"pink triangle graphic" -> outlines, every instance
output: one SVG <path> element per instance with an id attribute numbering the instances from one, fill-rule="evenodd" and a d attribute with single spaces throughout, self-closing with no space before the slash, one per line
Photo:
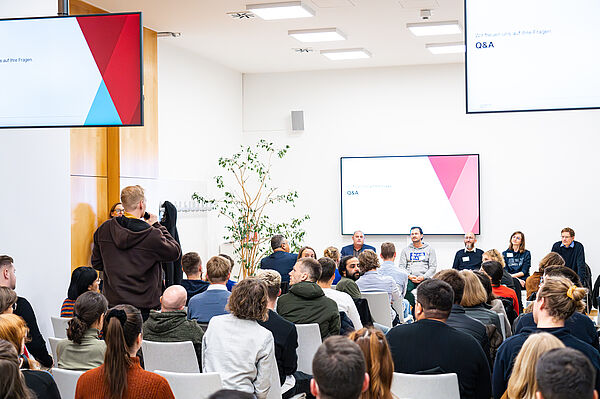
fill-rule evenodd
<path id="1" fill-rule="evenodd" d="M 428 156 L 429 159 L 443 188 L 448 199 L 450 198 L 455 188 L 457 182 L 461 174 L 469 156 Z"/>
<path id="2" fill-rule="evenodd" d="M 473 233 L 478 234 L 479 204 L 478 169 L 478 163 L 477 156 L 468 156 L 468 159 L 456 183 L 453 191 L 449 199 L 460 224 L 465 232 L 473 231 Z"/>

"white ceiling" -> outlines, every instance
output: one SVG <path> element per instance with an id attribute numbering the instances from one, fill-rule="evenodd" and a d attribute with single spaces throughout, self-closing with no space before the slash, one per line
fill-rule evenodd
<path id="1" fill-rule="evenodd" d="M 294 71 L 328 69 L 464 62 L 464 54 L 433 55 L 425 48 L 425 44 L 463 41 L 463 35 L 420 37 L 413 36 L 406 28 L 406 23 L 421 22 L 419 9 L 432 9 L 431 21 L 459 20 L 460 25 L 464 27 L 463 0 L 302 0 L 316 11 L 317 17 L 270 21 L 255 18 L 238 20 L 228 16 L 227 12 L 244 11 L 246 4 L 274 2 L 278 0 L 90 0 L 95 5 L 111 12 L 142 11 L 144 25 L 154 30 L 181 32 L 181 38 L 158 38 L 190 50 L 230 68 L 245 73 Z M 342 42 L 318 43 L 301 43 L 287 35 L 287 30 L 300 29 L 325 28 L 336 27 L 346 34 L 348 39 Z M 372 58 L 363 60 L 332 61 L 319 54 L 319 50 L 363 47 L 372 53 Z M 310 47 L 316 51 L 310 53 L 295 53 L 293 48 Z"/>

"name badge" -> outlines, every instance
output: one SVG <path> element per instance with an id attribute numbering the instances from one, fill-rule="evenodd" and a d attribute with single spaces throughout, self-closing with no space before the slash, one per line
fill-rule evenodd
<path id="1" fill-rule="evenodd" d="M 511 252 L 509 252 L 505 255 L 509 258 L 512 258 L 513 257 L 513 253 Z"/>
<path id="2" fill-rule="evenodd" d="M 469 256 L 464 256 L 463 258 L 462 256 L 462 261 L 464 262 L 468 262 L 469 260 Z"/>

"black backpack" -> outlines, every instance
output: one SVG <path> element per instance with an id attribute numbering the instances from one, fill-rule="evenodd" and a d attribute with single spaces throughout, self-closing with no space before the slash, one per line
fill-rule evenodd
<path id="1" fill-rule="evenodd" d="M 497 299 L 501 300 L 504 310 L 505 313 L 511 325 L 512 325 L 514 321 L 518 316 L 515 310 L 514 311 L 513 300 L 512 298 L 502 297 L 497 297 Z"/>

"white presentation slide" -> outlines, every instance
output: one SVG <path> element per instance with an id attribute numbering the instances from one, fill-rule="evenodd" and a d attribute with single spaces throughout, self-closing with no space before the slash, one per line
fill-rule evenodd
<path id="1" fill-rule="evenodd" d="M 478 155 L 459 155 L 453 156 L 341 157 L 341 184 L 342 234 L 353 234 L 357 229 L 367 234 L 408 234 L 411 226 L 420 226 L 426 234 L 462 234 L 471 231 L 479 234 L 479 164 Z"/>
<path id="2" fill-rule="evenodd" d="M 600 69 L 600 0 L 575 0 L 567 2 L 556 0 L 465 0 L 467 107 L 467 113 L 487 112 L 589 108 L 600 107 L 600 80 L 598 76 Z"/>

